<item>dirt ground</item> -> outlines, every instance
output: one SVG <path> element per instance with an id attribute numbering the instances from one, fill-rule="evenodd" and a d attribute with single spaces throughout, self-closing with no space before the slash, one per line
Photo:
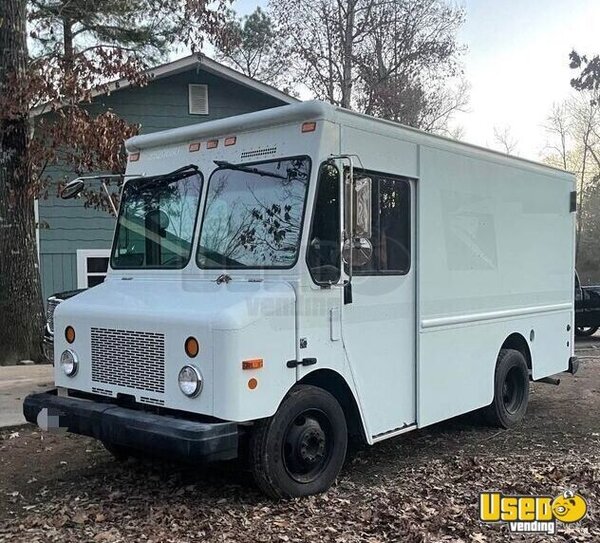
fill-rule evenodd
<path id="1" fill-rule="evenodd" d="M 265 498 L 254 489 L 250 478 L 237 463 L 218 464 L 202 470 L 132 460 L 120 465 L 92 439 L 69 435 L 42 434 L 31 426 L 0 433 L 0 541 L 178 542 L 183 541 L 263 542 L 326 541 L 339 543 L 356 541 L 453 542 L 543 541 L 600 542 L 600 337 L 592 337 L 576 345 L 582 365 L 578 376 L 563 375 L 561 386 L 534 384 L 527 418 L 519 428 L 509 431 L 486 428 L 472 414 L 398 437 L 356 453 L 347 463 L 335 487 L 322 496 L 277 503 Z M 588 517 L 576 524 L 560 524 L 557 536 L 510 534 L 506 525 L 488 525 L 478 521 L 478 496 L 481 491 L 492 490 L 510 494 L 558 495 L 566 489 L 575 489 L 589 501 Z"/>

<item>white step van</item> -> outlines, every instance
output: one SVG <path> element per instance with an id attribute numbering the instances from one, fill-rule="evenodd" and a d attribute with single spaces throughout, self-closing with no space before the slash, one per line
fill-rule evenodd
<path id="1" fill-rule="evenodd" d="M 96 437 L 118 456 L 144 453 L 183 457 L 190 461 L 232 459 L 245 450 L 259 488 L 275 497 L 303 496 L 326 490 L 335 480 L 344 461 L 349 437 L 358 437 L 370 444 L 480 408 L 491 423 L 507 428 L 519 423 L 527 408 L 530 380 L 551 382 L 554 374 L 578 369 L 573 347 L 574 237 L 574 177 L 569 173 L 317 102 L 307 102 L 132 138 L 126 142 L 128 161 L 106 282 L 59 303 L 53 316 L 56 390 L 27 397 L 23 407 L 28 421 Z M 74 196 L 84 183 L 76 179 L 63 196 Z"/>

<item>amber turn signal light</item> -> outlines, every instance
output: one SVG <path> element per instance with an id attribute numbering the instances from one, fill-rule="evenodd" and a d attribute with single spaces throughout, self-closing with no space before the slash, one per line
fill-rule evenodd
<path id="1" fill-rule="evenodd" d="M 251 390 L 257 389 L 258 383 L 257 379 L 253 378 L 251 378 L 248 382 L 248 388 Z"/>
<path id="2" fill-rule="evenodd" d="M 254 359 L 244 360 L 242 363 L 242 369 L 244 370 L 248 370 L 259 369 L 263 367 L 263 359 L 261 358 L 256 358 L 258 359 Z"/>
<path id="3" fill-rule="evenodd" d="M 187 355 L 191 358 L 193 358 L 197 356 L 199 352 L 199 344 L 197 340 L 193 337 L 188 337 L 185 342 L 185 351 Z"/>
<path id="4" fill-rule="evenodd" d="M 67 326 L 65 330 L 65 338 L 68 343 L 71 344 L 74 342 L 76 336 L 74 328 L 70 326 Z"/>

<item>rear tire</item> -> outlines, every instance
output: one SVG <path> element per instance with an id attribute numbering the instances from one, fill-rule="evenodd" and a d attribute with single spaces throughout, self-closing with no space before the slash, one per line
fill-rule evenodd
<path id="1" fill-rule="evenodd" d="M 593 335 L 597 332 L 600 327 L 597 326 L 595 327 L 576 326 L 575 329 L 575 335 L 579 337 L 588 337 Z"/>
<path id="2" fill-rule="evenodd" d="M 491 404 L 483 410 L 484 417 L 489 424 L 495 426 L 507 429 L 515 426 L 522 420 L 526 412 L 529 398 L 529 372 L 525 358 L 521 352 L 511 349 L 502 349 L 499 354 L 496 365 L 494 381 L 494 398 Z"/>
<path id="3" fill-rule="evenodd" d="M 297 385 L 286 396 L 273 417 L 259 421 L 254 426 L 250 440 L 250 465 L 256 484 L 266 494 L 278 500 L 315 494 L 326 491 L 337 478 L 345 459 L 348 438 L 346 421 L 343 410 L 335 398 L 325 390 L 311 385 Z"/>

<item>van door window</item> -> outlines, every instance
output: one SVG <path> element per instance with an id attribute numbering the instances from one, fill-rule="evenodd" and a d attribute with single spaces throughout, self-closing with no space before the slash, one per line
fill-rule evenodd
<path id="1" fill-rule="evenodd" d="M 367 264 L 361 267 L 353 266 L 353 273 L 360 275 L 389 274 L 405 274 L 409 271 L 411 263 L 411 233 L 410 229 L 411 219 L 411 206 L 410 185 L 407 179 L 375 175 L 368 173 L 372 180 L 372 234 L 373 256 Z"/>
<path id="2" fill-rule="evenodd" d="M 323 285 L 338 283 L 340 276 L 340 220 L 339 197 L 339 171 L 334 165 L 326 164 L 321 167 L 318 183 L 307 254 L 307 261 L 310 273 L 315 283 Z"/>

